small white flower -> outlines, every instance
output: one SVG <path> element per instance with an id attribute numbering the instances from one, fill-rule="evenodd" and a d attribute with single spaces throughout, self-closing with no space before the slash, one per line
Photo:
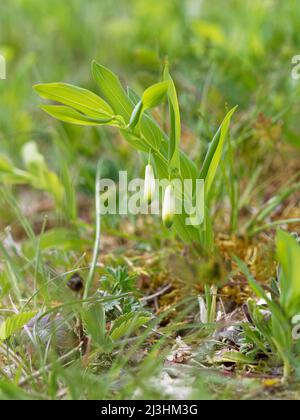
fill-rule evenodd
<path id="1" fill-rule="evenodd" d="M 171 184 L 166 187 L 163 204 L 162 213 L 162 218 L 164 225 L 168 228 L 169 228 L 173 225 L 175 212 L 175 202 L 174 191 L 172 186 Z"/>
<path id="2" fill-rule="evenodd" d="M 39 151 L 36 143 L 32 141 L 25 144 L 22 149 L 22 156 L 24 163 L 27 168 L 31 166 L 32 165 L 43 166 L 45 165 L 45 161 L 44 157 Z"/>
<path id="3" fill-rule="evenodd" d="M 144 195 L 144 198 L 145 202 L 149 205 L 151 204 L 154 197 L 155 191 L 155 179 L 153 169 L 152 167 L 149 163 L 146 167 L 145 172 Z"/>

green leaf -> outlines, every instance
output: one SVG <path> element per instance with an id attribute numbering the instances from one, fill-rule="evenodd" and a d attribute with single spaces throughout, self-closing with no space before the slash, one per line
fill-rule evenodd
<path id="1" fill-rule="evenodd" d="M 281 288 L 280 302 L 286 313 L 291 318 L 295 315 L 300 313 L 300 247 L 296 240 L 289 233 L 279 230 L 276 237 L 277 253 L 278 260 L 282 267 L 280 278 L 280 290 Z"/>
<path id="2" fill-rule="evenodd" d="M 162 140 L 164 136 L 160 128 L 148 115 L 144 115 L 141 120 L 140 125 L 140 130 L 142 135 L 149 150 L 149 147 L 154 150 L 158 151 L 160 148 Z"/>
<path id="3" fill-rule="evenodd" d="M 82 316 L 85 328 L 86 328 L 88 335 L 90 335 L 93 341 L 99 345 L 103 345 L 106 344 L 106 319 L 104 307 L 102 303 L 97 302 L 96 304 L 90 305 L 82 311 Z"/>
<path id="4" fill-rule="evenodd" d="M 161 82 L 149 87 L 144 93 L 141 100 L 135 106 L 130 118 L 129 127 L 134 128 L 140 121 L 143 114 L 146 110 L 157 106 L 162 100 L 166 94 L 168 90 L 170 82 L 166 81 L 167 82 Z M 149 123 L 150 118 L 144 118 L 144 124 Z"/>
<path id="5" fill-rule="evenodd" d="M 129 131 L 124 129 L 122 129 L 120 130 L 122 135 L 129 144 L 136 150 L 144 152 L 149 153 L 149 149 L 151 149 L 151 146 L 147 143 L 143 137 L 138 136 L 132 132 Z"/>
<path id="6" fill-rule="evenodd" d="M 99 64 L 95 61 L 93 61 L 92 66 L 92 74 L 100 89 L 101 94 L 111 106 L 113 110 L 116 115 L 121 115 L 124 119 L 128 125 L 133 109 L 133 105 L 131 101 L 128 97 L 120 82 L 119 78 L 111 71 L 105 67 Z"/>
<path id="7" fill-rule="evenodd" d="M 51 83 L 49 84 L 41 84 L 34 86 L 35 90 L 42 98 L 52 100 L 71 107 L 83 113 L 87 116 L 93 118 L 108 118 L 114 115 L 112 108 L 100 97 L 91 91 L 68 84 L 62 83 Z"/>
<path id="8" fill-rule="evenodd" d="M 180 154 L 180 162 L 181 174 L 183 178 L 183 179 L 187 179 L 196 180 L 197 178 L 197 168 L 195 164 L 185 153 L 181 151 Z"/>
<path id="9" fill-rule="evenodd" d="M 5 340 L 9 338 L 18 330 L 24 327 L 37 313 L 37 311 L 33 311 L 31 312 L 26 312 L 17 314 L 10 317 L 3 322 L 0 327 L 0 340 Z"/>
<path id="10" fill-rule="evenodd" d="M 170 124 L 170 132 L 169 155 L 169 160 L 170 170 L 173 171 L 180 172 L 180 156 L 179 149 L 181 133 L 181 129 L 180 114 L 178 100 L 175 85 L 171 77 L 169 71 L 167 64 L 164 71 L 164 80 L 169 81 L 168 98 L 169 102 Z"/>
<path id="11" fill-rule="evenodd" d="M 170 81 L 164 81 L 153 85 L 146 89 L 142 97 L 142 101 L 144 110 L 153 108 L 157 106 L 163 99 L 167 93 L 170 85 Z"/>
<path id="12" fill-rule="evenodd" d="M 108 125 L 113 125 L 114 117 L 111 117 L 103 119 L 97 118 L 93 118 L 86 116 L 75 110 L 66 106 L 52 105 L 45 105 L 40 108 L 51 116 L 61 121 L 77 125 L 90 126 L 105 125 L 110 124 Z"/>
<path id="13" fill-rule="evenodd" d="M 141 116 L 143 112 L 143 105 L 142 101 L 139 101 L 136 106 L 135 106 L 130 118 L 129 125 L 130 128 L 132 129 L 139 123 Z"/>
<path id="14" fill-rule="evenodd" d="M 149 114 L 144 114 L 140 120 L 140 124 L 139 128 L 142 139 L 142 144 L 140 140 L 138 145 L 133 145 L 136 149 L 144 151 L 149 152 L 149 148 L 159 151 L 162 144 L 162 139 L 167 146 L 167 137 L 154 119 Z M 128 94 L 136 108 L 140 108 L 141 99 L 138 94 L 134 91 L 128 87 Z M 128 140 L 128 134 L 123 133 L 126 139 Z"/>
<path id="15" fill-rule="evenodd" d="M 190 225 L 186 225 L 185 220 L 190 217 L 190 216 L 184 213 L 181 215 L 175 215 L 174 220 L 174 228 L 180 239 L 186 243 L 195 244 L 199 243 L 200 238 L 199 237 L 199 229 L 195 228 L 195 227 Z"/>
<path id="16" fill-rule="evenodd" d="M 127 95 L 131 102 L 135 105 L 141 100 L 140 96 L 138 94 L 135 90 L 130 87 L 127 87 Z"/>
<path id="17" fill-rule="evenodd" d="M 120 339 L 125 336 L 129 336 L 136 330 L 148 322 L 152 318 L 146 313 L 141 313 L 131 312 L 121 316 L 115 320 L 112 328 L 110 334 L 111 339 L 115 341 Z"/>
<path id="18" fill-rule="evenodd" d="M 219 164 L 221 160 L 222 154 L 223 149 L 227 134 L 229 129 L 231 118 L 237 108 L 235 107 L 229 111 L 225 117 L 222 123 L 213 139 L 211 143 L 208 151 L 200 174 L 200 179 L 205 179 L 205 184 L 206 192 L 209 192 L 216 174 Z"/>

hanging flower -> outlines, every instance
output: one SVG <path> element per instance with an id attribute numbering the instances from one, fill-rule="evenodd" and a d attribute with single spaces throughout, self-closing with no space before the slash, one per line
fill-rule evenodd
<path id="1" fill-rule="evenodd" d="M 162 219 L 164 224 L 167 228 L 171 228 L 172 224 L 173 226 L 175 211 L 175 202 L 174 191 L 172 186 L 171 184 L 166 187 L 163 204 L 162 215 Z"/>
<path id="2" fill-rule="evenodd" d="M 145 202 L 149 205 L 151 204 L 154 197 L 155 191 L 155 181 L 154 172 L 152 167 L 149 163 L 146 167 L 145 171 L 145 175 L 144 194 L 144 198 Z"/>

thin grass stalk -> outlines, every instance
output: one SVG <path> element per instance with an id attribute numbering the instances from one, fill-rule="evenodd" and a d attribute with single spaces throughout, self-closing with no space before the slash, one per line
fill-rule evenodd
<path id="1" fill-rule="evenodd" d="M 83 298 L 84 300 L 88 298 L 91 287 L 93 283 L 94 278 L 98 259 L 100 250 L 101 240 L 101 209 L 100 188 L 100 184 L 102 164 L 102 160 L 98 162 L 97 168 L 96 179 L 95 191 L 96 221 L 96 232 L 94 248 L 93 253 L 93 257 L 90 269 L 86 283 Z"/>

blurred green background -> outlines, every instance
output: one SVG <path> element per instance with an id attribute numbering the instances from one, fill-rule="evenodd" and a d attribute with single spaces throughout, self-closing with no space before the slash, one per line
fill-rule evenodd
<path id="1" fill-rule="evenodd" d="M 199 164 L 212 134 L 219 123 L 226 109 L 238 104 L 239 112 L 235 127 L 238 142 L 248 151 L 257 146 L 253 139 L 265 134 L 275 124 L 279 127 L 275 134 L 283 140 L 299 147 L 299 103 L 300 83 L 291 78 L 291 58 L 300 52 L 300 3 L 296 0 L 285 2 L 278 0 L 229 0 L 225 2 L 218 0 L 153 0 L 70 0 L 66 1 L 12 0 L 0 4 L 0 51 L 7 59 L 7 80 L 0 83 L 0 153 L 4 153 L 20 166 L 20 150 L 23 143 L 35 140 L 54 169 L 59 169 L 61 152 L 69 168 L 75 167 L 72 177 L 86 190 L 93 190 L 95 163 L 101 153 L 109 156 L 119 168 L 132 156 L 128 146 L 114 140 L 112 134 L 98 129 L 83 129 L 60 124 L 43 114 L 37 106 L 41 103 L 32 90 L 32 85 L 39 82 L 64 81 L 97 90 L 90 74 L 90 61 L 95 59 L 121 75 L 123 81 L 140 91 L 160 78 L 164 59 L 168 57 L 179 92 L 184 124 L 183 147 L 199 159 Z M 256 130 L 258 125 L 270 124 L 263 134 Z M 270 139 L 272 144 L 274 134 L 271 130 Z M 263 151 L 268 153 L 269 143 Z"/>

